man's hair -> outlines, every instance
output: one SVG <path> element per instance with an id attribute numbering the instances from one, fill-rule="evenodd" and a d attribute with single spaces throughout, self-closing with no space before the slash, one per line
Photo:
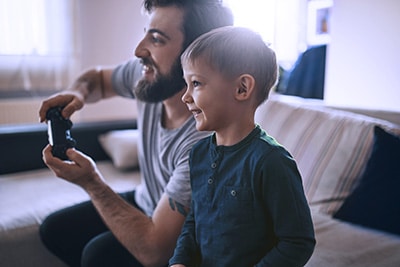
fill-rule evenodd
<path id="1" fill-rule="evenodd" d="M 144 0 L 143 7 L 149 14 L 157 7 L 164 7 L 175 6 L 182 9 L 184 12 L 182 27 L 182 31 L 184 35 L 184 41 L 182 49 L 184 50 L 189 44 L 199 36 L 211 30 L 219 27 L 233 25 L 233 15 L 230 9 L 222 5 L 222 1 L 218 0 Z"/>
<path id="2" fill-rule="evenodd" d="M 181 57 L 181 62 L 185 63 L 195 64 L 197 60 L 201 59 L 221 74 L 227 79 L 233 79 L 238 77 L 243 74 L 248 74 L 254 77 L 255 81 L 257 102 L 258 106 L 265 101 L 268 97 L 270 90 L 276 85 L 278 77 L 278 66 L 275 53 L 263 40 L 259 34 L 246 28 L 229 26 L 213 30 L 203 35 L 190 44 Z"/>

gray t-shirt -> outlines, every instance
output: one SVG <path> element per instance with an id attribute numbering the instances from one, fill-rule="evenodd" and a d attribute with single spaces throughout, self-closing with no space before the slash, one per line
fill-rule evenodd
<path id="1" fill-rule="evenodd" d="M 200 132 L 196 130 L 194 117 L 190 117 L 180 128 L 174 129 L 166 129 L 161 126 L 162 110 L 162 103 L 148 103 L 137 101 L 138 109 L 138 128 L 141 132 L 138 148 L 139 152 L 139 160 L 142 182 L 137 188 L 135 196 L 137 204 L 144 210 L 147 215 L 151 216 L 161 196 L 164 192 L 170 197 L 176 201 L 188 207 L 190 206 L 191 194 L 189 175 L 189 153 L 194 143 L 210 134 L 207 132 Z M 142 76 L 141 72 L 142 66 L 138 60 L 131 60 L 117 67 L 113 73 L 112 78 L 112 84 L 115 91 L 120 95 L 126 97 L 134 98 L 133 87 Z"/>

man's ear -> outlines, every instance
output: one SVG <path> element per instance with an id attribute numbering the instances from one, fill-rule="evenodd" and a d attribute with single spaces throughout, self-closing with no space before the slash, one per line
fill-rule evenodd
<path id="1" fill-rule="evenodd" d="M 248 74 L 242 74 L 237 80 L 237 88 L 235 94 L 235 98 L 238 100 L 244 100 L 249 99 L 255 89 L 255 81 L 254 77 Z"/>

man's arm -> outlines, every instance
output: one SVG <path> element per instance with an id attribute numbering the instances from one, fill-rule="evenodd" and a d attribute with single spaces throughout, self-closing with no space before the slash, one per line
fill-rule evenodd
<path id="1" fill-rule="evenodd" d="M 77 79 L 68 89 L 60 93 L 51 96 L 47 99 L 43 101 L 39 111 L 39 118 L 41 123 L 46 120 L 46 113 L 49 108 L 56 106 L 64 106 L 62 113 L 63 117 L 68 118 L 76 111 L 81 109 L 85 103 L 92 103 L 104 98 L 108 98 L 116 95 L 113 89 L 111 78 L 113 70 L 112 68 L 104 69 L 96 68 L 98 69 L 92 69 L 85 72 L 80 76 Z"/>
<path id="2" fill-rule="evenodd" d="M 96 102 L 101 99 L 108 98 L 116 95 L 112 87 L 112 80 L 111 78 L 113 70 L 112 68 L 102 68 L 98 67 L 98 68 L 88 70 L 81 75 L 77 79 L 67 91 L 78 92 L 82 94 L 84 98 L 85 102 L 89 103 Z"/>
<path id="3" fill-rule="evenodd" d="M 117 239 L 145 266 L 161 266 L 167 264 L 169 258 L 172 256 L 175 245 L 185 219 L 181 207 L 175 202 L 170 202 L 166 194 L 163 195 L 156 208 L 151 219 L 142 212 L 126 202 L 107 185 L 104 181 L 94 162 L 88 157 L 81 153 L 72 149 L 67 150 L 67 155 L 71 160 L 71 162 L 64 162 L 56 158 L 51 155 L 51 147 L 47 146 L 43 152 L 43 157 L 45 162 L 54 172 L 58 177 L 78 185 L 84 189 L 89 195 L 93 203 L 104 221 Z"/>
<path id="4" fill-rule="evenodd" d="M 155 210 L 152 218 L 148 217 L 143 213 L 131 205 L 124 201 L 107 186 L 101 183 L 86 189 L 91 198 L 94 205 L 109 228 L 117 239 L 145 266 L 162 266 L 166 264 L 171 256 L 185 218 L 176 210 L 172 210 L 169 204 L 168 196 L 164 194 L 160 200 Z"/>
<path id="5" fill-rule="evenodd" d="M 173 253 L 174 248 L 182 226 L 184 221 L 184 216 L 177 211 L 172 210 L 169 205 L 168 196 L 164 194 L 158 204 L 152 218 L 148 217 L 143 213 L 124 201 L 108 187 L 100 184 L 96 189 L 91 188 L 88 192 L 96 208 L 107 225 L 117 239 L 145 266 L 162 266 L 166 264 Z"/>

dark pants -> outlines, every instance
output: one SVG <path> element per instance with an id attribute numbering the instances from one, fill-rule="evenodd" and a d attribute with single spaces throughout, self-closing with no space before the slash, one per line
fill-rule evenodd
<path id="1" fill-rule="evenodd" d="M 142 266 L 119 242 L 108 229 L 102 220 L 91 202 L 89 201 L 77 205 L 60 210 L 48 216 L 40 226 L 40 237 L 45 246 L 54 254 L 71 267 L 79 266 L 86 267 L 97 266 L 95 267 L 129 266 L 133 267 Z M 134 197 L 134 191 L 126 193 L 120 194 L 126 201 L 137 207 Z"/>

